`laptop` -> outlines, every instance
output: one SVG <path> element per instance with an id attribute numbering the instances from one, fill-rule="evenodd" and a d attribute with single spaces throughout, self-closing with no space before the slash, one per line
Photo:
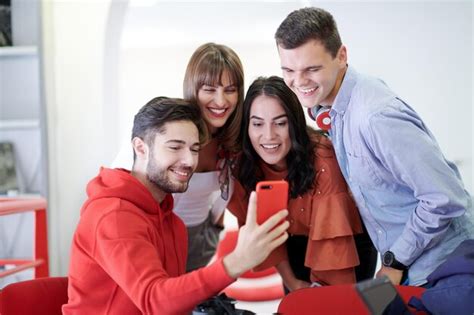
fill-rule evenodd
<path id="1" fill-rule="evenodd" d="M 403 300 L 387 276 L 385 276 L 380 278 L 372 279 L 360 282 L 355 285 L 356 290 L 369 311 L 373 315 L 379 315 L 412 314 Z"/>

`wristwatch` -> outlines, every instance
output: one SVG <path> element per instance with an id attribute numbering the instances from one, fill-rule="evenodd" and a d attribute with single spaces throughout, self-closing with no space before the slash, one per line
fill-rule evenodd
<path id="1" fill-rule="evenodd" d="M 384 253 L 382 257 L 382 262 L 383 266 L 384 266 L 399 270 L 407 270 L 408 268 L 407 266 L 396 260 L 394 253 L 390 251 L 388 251 Z"/>
<path id="2" fill-rule="evenodd" d="M 409 284 L 408 275 L 408 266 L 407 266 L 396 260 L 394 253 L 390 251 L 388 251 L 383 254 L 382 259 L 382 265 L 386 267 L 388 267 L 402 271 L 403 271 L 402 277 L 400 281 L 400 284 L 404 285 L 408 285 Z"/>

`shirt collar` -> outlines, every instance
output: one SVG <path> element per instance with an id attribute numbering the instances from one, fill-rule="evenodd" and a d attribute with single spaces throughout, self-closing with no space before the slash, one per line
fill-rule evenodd
<path id="1" fill-rule="evenodd" d="M 357 72 L 350 66 L 348 66 L 342 83 L 332 106 L 332 110 L 336 112 L 341 115 L 343 115 L 347 109 L 352 93 L 353 89 L 356 84 L 357 80 Z"/>
<path id="2" fill-rule="evenodd" d="M 348 65 L 348 67 L 344 76 L 343 81 L 337 94 L 333 104 L 330 108 L 340 115 L 343 115 L 347 108 L 350 100 L 353 88 L 356 84 L 358 75 L 354 68 Z M 317 105 L 308 109 L 308 113 L 311 119 L 315 120 L 316 115 L 321 107 L 321 105 Z"/>

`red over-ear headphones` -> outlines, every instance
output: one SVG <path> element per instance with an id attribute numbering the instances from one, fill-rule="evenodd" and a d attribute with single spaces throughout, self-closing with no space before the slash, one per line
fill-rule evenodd
<path id="1" fill-rule="evenodd" d="M 319 128 L 325 131 L 329 131 L 331 127 L 331 119 L 329 114 L 330 110 L 330 108 L 326 107 L 320 107 L 317 112 L 315 116 L 313 116 L 312 110 L 308 108 L 308 112 L 310 116 L 316 123 Z"/>

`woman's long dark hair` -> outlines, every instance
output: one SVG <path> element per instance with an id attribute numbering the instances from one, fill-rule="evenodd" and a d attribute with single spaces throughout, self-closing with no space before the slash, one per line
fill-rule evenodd
<path id="1" fill-rule="evenodd" d="M 248 131 L 250 120 L 250 112 L 252 104 L 257 97 L 261 95 L 276 98 L 284 109 L 288 119 L 289 134 L 291 141 L 291 147 L 286 157 L 288 171 L 288 175 L 286 179 L 289 183 L 291 198 L 295 198 L 305 193 L 313 187 L 313 182 L 315 177 L 314 158 L 314 149 L 315 145 L 310 139 L 309 132 L 307 128 L 303 110 L 295 94 L 289 89 L 281 78 L 276 76 L 269 77 L 260 77 L 256 79 L 248 89 L 243 105 L 243 115 L 241 133 L 240 137 L 242 142 L 242 154 L 240 160 L 238 174 L 238 179 L 248 193 L 254 190 L 258 181 L 264 180 L 262 171 L 259 166 L 260 157 L 254 149 L 249 138 Z"/>

